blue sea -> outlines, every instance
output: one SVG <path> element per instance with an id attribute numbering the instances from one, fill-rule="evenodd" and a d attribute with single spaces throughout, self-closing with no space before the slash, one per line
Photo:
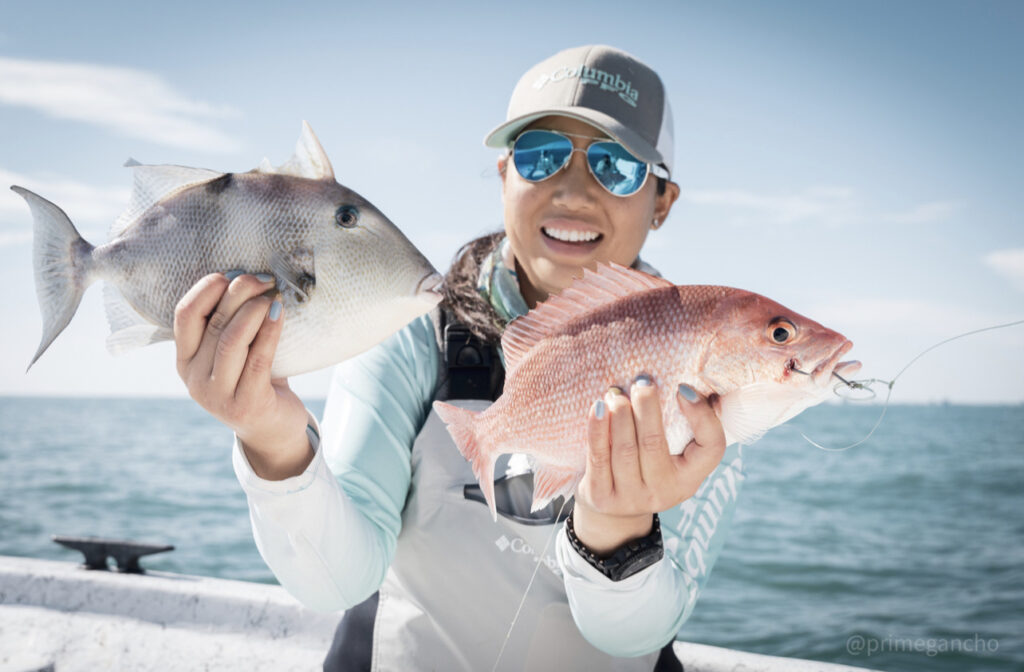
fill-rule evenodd
<path id="1" fill-rule="evenodd" d="M 745 450 L 747 473 L 730 537 L 682 637 L 686 640 L 774 655 L 808 658 L 893 671 L 1024 670 L 1024 406 L 893 406 L 870 441 L 844 452 L 827 452 L 809 445 L 799 432 L 824 445 L 844 446 L 865 436 L 879 415 L 880 406 L 850 404 L 815 407 Z M 142 560 L 151 569 L 273 583 L 252 542 L 245 500 L 230 468 L 230 433 L 189 400 L 0 398 L 0 554 L 78 561 L 77 555 L 49 541 L 52 534 L 103 536 L 173 544 L 177 550 Z M 318 415 L 324 403 L 312 402 Z"/>

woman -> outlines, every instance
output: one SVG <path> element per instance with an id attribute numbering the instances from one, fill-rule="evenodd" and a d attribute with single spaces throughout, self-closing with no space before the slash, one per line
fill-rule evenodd
<path id="1" fill-rule="evenodd" d="M 499 465 L 502 505 L 497 525 L 478 497 L 473 475 L 429 405 L 438 396 L 448 398 L 455 363 L 445 358 L 446 332 L 439 323 L 465 325 L 483 345 L 497 344 L 504 325 L 603 260 L 655 272 L 638 258 L 647 235 L 666 220 L 680 189 L 669 180 L 672 164 L 672 118 L 661 81 L 653 70 L 622 51 L 598 45 L 564 50 L 527 71 L 512 94 L 507 120 L 487 137 L 487 145 L 508 150 L 499 161 L 506 231 L 471 242 L 457 258 L 446 280 L 445 313 L 421 317 L 380 345 L 336 368 L 321 433 L 285 380 L 270 380 L 269 367 L 280 331 L 281 305 L 261 295 L 270 286 L 254 276 L 206 276 L 179 304 L 175 325 L 179 372 L 198 402 L 236 432 L 235 469 L 249 499 L 257 547 L 283 586 L 312 608 L 347 610 L 327 664 L 336 669 L 489 669 L 502 651 L 500 669 L 679 669 L 669 645 L 693 607 L 720 547 L 743 475 L 738 451 L 726 451 L 721 426 L 709 402 L 682 385 L 678 402 L 696 435 L 683 456 L 669 456 L 654 384 L 640 375 L 629 390 L 612 389 L 590 409 L 586 472 L 564 525 L 557 508 L 529 514 L 529 485 L 515 459 Z M 542 564 L 520 612 L 516 609 L 538 562 Z M 553 558 L 544 548 L 558 525 Z"/>

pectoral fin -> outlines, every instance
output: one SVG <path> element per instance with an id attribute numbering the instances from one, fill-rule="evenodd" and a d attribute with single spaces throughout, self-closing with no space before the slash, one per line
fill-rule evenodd
<path id="1" fill-rule="evenodd" d="M 297 302 L 301 303 L 309 300 L 316 283 L 313 260 L 313 254 L 310 250 L 300 249 L 287 254 L 275 253 L 270 258 L 271 270 L 277 280 L 278 288 L 282 293 L 289 292 L 293 293 Z"/>
<path id="2" fill-rule="evenodd" d="M 748 385 L 735 390 L 721 397 L 721 419 L 726 438 L 727 444 L 739 443 L 745 445 L 752 444 L 771 428 L 779 425 L 811 406 L 820 402 L 822 398 L 790 385 L 771 382 Z"/>

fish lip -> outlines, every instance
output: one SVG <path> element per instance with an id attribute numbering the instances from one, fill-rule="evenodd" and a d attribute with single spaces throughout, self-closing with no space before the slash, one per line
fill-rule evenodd
<path id="1" fill-rule="evenodd" d="M 846 340 L 829 356 L 820 362 L 811 373 L 812 379 L 817 386 L 821 387 L 826 385 L 839 365 L 839 359 L 853 347 L 852 341 Z M 859 368 L 859 362 L 857 362 L 857 368 Z M 843 364 L 850 364 L 849 361 Z"/>
<path id="2" fill-rule="evenodd" d="M 414 290 L 414 295 L 432 295 L 441 296 L 445 278 L 440 273 L 432 272 L 426 275 L 418 281 Z"/>

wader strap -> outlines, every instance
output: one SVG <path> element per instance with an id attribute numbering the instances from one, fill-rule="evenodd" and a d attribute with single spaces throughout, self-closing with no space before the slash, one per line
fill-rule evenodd
<path id="1" fill-rule="evenodd" d="M 485 343 L 471 333 L 468 327 L 457 321 L 452 313 L 444 308 L 431 315 L 435 319 L 436 331 L 440 348 L 440 370 L 439 388 L 436 400 L 457 399 L 478 399 L 494 401 L 501 395 L 504 386 L 505 370 L 496 346 Z"/>
<path id="2" fill-rule="evenodd" d="M 365 601 L 347 610 L 341 620 L 336 630 L 332 644 L 323 664 L 323 672 L 367 672 L 371 671 L 373 648 L 373 633 L 380 594 L 376 592 Z"/>

